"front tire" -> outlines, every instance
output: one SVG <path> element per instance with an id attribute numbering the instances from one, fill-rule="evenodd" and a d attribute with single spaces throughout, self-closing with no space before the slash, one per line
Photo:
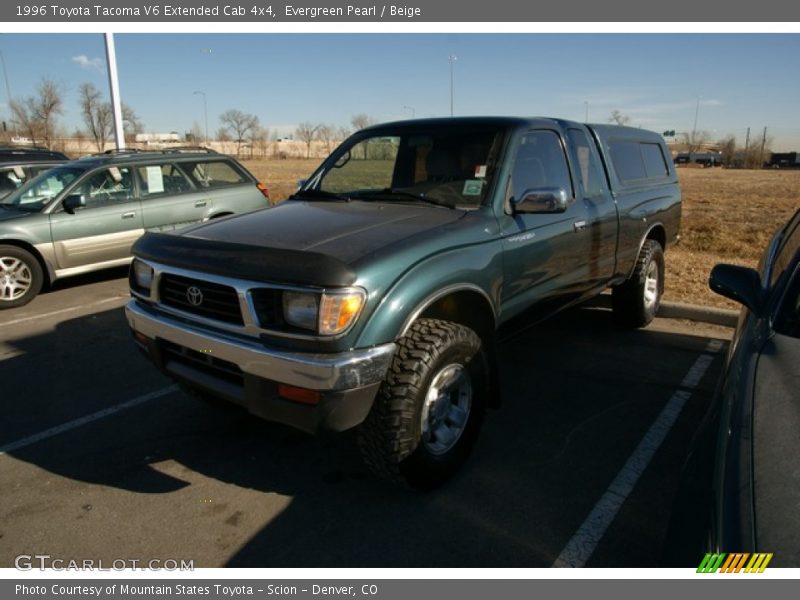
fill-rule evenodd
<path id="1" fill-rule="evenodd" d="M 374 473 L 383 478 L 417 488 L 428 489 L 438 486 L 450 477 L 464 462 L 476 440 L 484 414 L 489 379 L 488 362 L 479 337 L 469 328 L 452 322 L 432 319 L 419 319 L 400 341 L 391 367 L 366 420 L 359 426 L 357 440 L 363 460 Z"/>
<path id="2" fill-rule="evenodd" d="M 635 328 L 647 326 L 655 317 L 659 309 L 664 289 L 664 282 L 665 264 L 663 247 L 656 241 L 648 239 L 644 243 L 640 251 L 634 271 L 630 278 L 622 284 L 613 288 L 612 293 L 612 306 L 615 317 L 619 324 L 625 327 Z"/>
<path id="3" fill-rule="evenodd" d="M 43 282 L 43 272 L 40 263 L 30 252 L 16 246 L 2 245 L 0 249 L 0 309 L 17 307 L 28 303 L 40 292 Z"/>

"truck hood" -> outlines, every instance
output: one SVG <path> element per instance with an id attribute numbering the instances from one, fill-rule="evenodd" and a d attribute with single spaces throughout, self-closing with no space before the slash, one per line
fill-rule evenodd
<path id="1" fill-rule="evenodd" d="M 463 211 L 424 205 L 397 203 L 353 201 L 349 202 L 320 202 L 288 201 L 274 208 L 209 223 L 184 231 L 184 235 L 199 239 L 227 242 L 274 249 L 306 251 L 323 254 L 349 265 L 377 250 L 413 236 L 456 221 L 464 215 Z"/>
<path id="2" fill-rule="evenodd" d="M 450 224 L 464 217 L 466 212 L 427 205 L 392 204 L 375 202 L 312 202 L 290 201 L 276 207 L 227 218 L 182 230 L 173 234 L 147 233 L 134 244 L 133 253 L 141 258 L 186 269 L 263 282 L 280 282 L 327 287 L 341 287 L 354 284 L 357 279 L 355 263 L 391 246 Z"/>

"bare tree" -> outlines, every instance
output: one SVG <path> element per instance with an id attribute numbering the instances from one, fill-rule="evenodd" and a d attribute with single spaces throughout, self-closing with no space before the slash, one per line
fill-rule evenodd
<path id="1" fill-rule="evenodd" d="M 242 142 L 246 140 L 259 125 L 259 120 L 257 116 L 245 113 L 236 109 L 229 109 L 219 117 L 224 129 L 227 129 L 234 137 L 237 144 L 237 156 L 239 156 Z"/>
<path id="2" fill-rule="evenodd" d="M 735 136 L 730 135 L 719 141 L 718 145 L 720 149 L 721 161 L 722 164 L 728 167 L 734 166 L 737 158 L 737 145 Z"/>
<path id="3" fill-rule="evenodd" d="M 123 130 L 126 141 L 130 142 L 134 141 L 137 134 L 144 132 L 144 124 L 132 108 L 123 102 L 121 105 L 123 125 Z"/>
<path id="4" fill-rule="evenodd" d="M 334 141 L 336 140 L 336 130 L 334 126 L 325 124 L 327 125 L 320 125 L 318 129 L 317 134 L 318 139 L 325 144 L 326 153 L 330 153 L 332 149 Z"/>
<path id="5" fill-rule="evenodd" d="M 30 137 L 34 143 L 40 140 L 49 148 L 52 144 L 57 122 L 57 116 L 63 113 L 63 102 L 61 86 L 52 80 L 43 78 L 37 89 L 38 95 L 29 97 L 21 101 L 10 101 L 10 107 L 15 121 Z"/>
<path id="6" fill-rule="evenodd" d="M 251 137 L 251 141 L 253 148 L 258 150 L 259 157 L 266 158 L 269 145 L 269 137 L 270 133 L 268 128 L 264 127 L 257 127 L 254 131 Z"/>
<path id="7" fill-rule="evenodd" d="M 81 109 L 81 114 L 89 136 L 93 139 L 98 152 L 103 152 L 106 142 L 111 136 L 113 128 L 113 117 L 110 103 L 103 101 L 101 92 L 91 83 L 83 83 L 79 88 L 79 98 Z"/>
<path id="8" fill-rule="evenodd" d="M 306 147 L 306 158 L 310 158 L 310 152 L 312 143 L 316 139 L 318 130 L 320 129 L 321 125 L 308 122 L 302 122 L 296 127 L 295 134 L 299 140 L 305 143 Z"/>
<path id="9" fill-rule="evenodd" d="M 699 131 L 695 130 L 695 131 L 682 133 L 680 137 L 682 142 L 685 146 L 687 152 L 691 154 L 703 149 L 711 140 L 711 134 L 707 131 L 703 130 Z"/>
<path id="10" fill-rule="evenodd" d="M 630 123 L 631 119 L 629 116 L 625 115 L 620 111 L 615 108 L 611 113 L 608 120 L 609 122 L 614 123 L 618 125 L 626 125 Z"/>
<path id="11" fill-rule="evenodd" d="M 371 125 L 375 124 L 376 121 L 371 117 L 365 114 L 359 114 L 351 117 L 351 123 L 355 130 L 359 130 L 367 127 Z M 368 142 L 366 140 L 363 144 L 364 160 L 366 160 L 368 156 Z"/>

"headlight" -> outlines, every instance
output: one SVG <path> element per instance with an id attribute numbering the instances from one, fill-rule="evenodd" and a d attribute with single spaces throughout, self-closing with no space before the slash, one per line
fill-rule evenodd
<path id="1" fill-rule="evenodd" d="M 133 261 L 132 268 L 133 283 L 143 292 L 150 293 L 154 272 L 152 267 L 138 259 Z"/>
<path id="2" fill-rule="evenodd" d="M 287 323 L 292 326 L 313 331 L 317 330 L 318 310 L 318 294 L 310 293 L 290 292 L 288 291 L 283 293 L 283 306 L 284 318 Z"/>
<path id="3" fill-rule="evenodd" d="M 283 293 L 283 309 L 285 322 L 292 326 L 308 330 L 320 335 L 327 336 L 337 335 L 347 330 L 355 321 L 363 307 L 366 294 L 361 290 L 348 290 L 339 292 L 326 292 L 321 294 L 304 292 L 291 292 L 287 291 Z"/>

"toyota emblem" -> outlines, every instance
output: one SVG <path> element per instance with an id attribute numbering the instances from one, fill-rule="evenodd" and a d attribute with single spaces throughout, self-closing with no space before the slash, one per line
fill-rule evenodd
<path id="1" fill-rule="evenodd" d="M 189 286 L 186 291 L 186 296 L 187 300 L 191 305 L 196 307 L 201 305 L 204 299 L 202 290 L 195 286 Z"/>

